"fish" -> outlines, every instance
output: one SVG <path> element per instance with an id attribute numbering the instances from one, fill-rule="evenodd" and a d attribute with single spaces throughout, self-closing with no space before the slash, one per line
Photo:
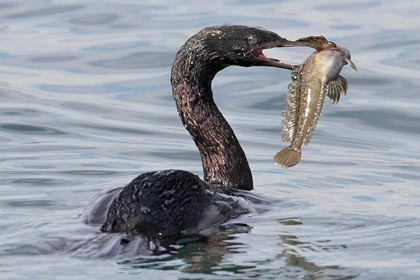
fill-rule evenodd
<path id="1" fill-rule="evenodd" d="M 314 48 L 315 52 L 309 56 L 303 64 L 292 67 L 291 77 L 292 81 L 289 84 L 289 91 L 286 102 L 286 106 L 282 116 L 282 138 L 283 142 L 290 142 L 291 144 L 277 153 L 274 157 L 275 163 L 285 168 L 293 167 L 301 161 L 301 148 L 303 143 L 307 145 L 310 141 L 320 117 L 323 108 L 325 97 L 328 96 L 334 104 L 338 103 L 342 94 L 346 94 L 348 88 L 348 84 L 345 78 L 339 75 L 343 67 L 348 64 L 357 72 L 357 67 L 351 60 L 351 56 L 350 51 L 346 48 L 329 41 L 324 36 L 312 36 L 295 40 L 307 46 Z"/>

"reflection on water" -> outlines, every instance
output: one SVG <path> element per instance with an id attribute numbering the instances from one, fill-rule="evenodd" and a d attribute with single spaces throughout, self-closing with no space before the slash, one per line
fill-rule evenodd
<path id="1" fill-rule="evenodd" d="M 151 268 L 167 270 L 168 269 L 179 269 L 184 272 L 188 273 L 205 274 L 211 274 L 217 270 L 226 254 L 237 254 L 241 251 L 237 249 L 245 244 L 235 241 L 234 234 L 243 233 L 249 233 L 250 227 L 246 225 L 236 224 L 231 224 L 227 226 L 222 226 L 216 234 L 206 237 L 188 237 L 180 239 L 173 245 L 168 246 L 162 251 L 155 252 L 154 256 L 141 256 L 133 259 L 120 262 L 120 264 L 132 268 Z"/>
<path id="2" fill-rule="evenodd" d="M 418 189 L 420 169 L 418 136 L 420 132 L 418 103 L 420 80 L 418 50 L 419 2 L 360 1 L 344 3 L 325 1 L 215 1 L 208 5 L 187 0 L 178 2 L 147 0 L 139 2 L 124 0 L 115 3 L 99 1 L 34 1 L 0 3 L 0 173 L 0 279 L 51 279 L 59 275 L 64 278 L 153 279 L 269 279 L 417 279 L 420 274 L 420 195 Z M 290 75 L 287 71 L 270 68 L 228 68 L 218 75 L 213 83 L 214 98 L 234 129 L 246 152 L 254 175 L 256 197 L 249 197 L 256 209 L 255 213 L 241 217 L 204 236 L 186 238 L 166 246 L 157 246 L 139 238 L 99 233 L 99 227 L 86 226 L 80 216 L 91 199 L 101 190 L 123 186 L 140 173 L 158 169 L 181 168 L 202 175 L 200 158 L 192 141 L 181 124 L 170 91 L 170 66 L 178 48 L 187 38 L 206 25 L 232 23 L 266 27 L 290 39 L 320 34 L 351 49 L 352 58 L 359 68 L 358 74 L 344 68 L 342 75 L 349 81 L 349 93 L 336 105 L 327 104 L 311 145 L 304 148 L 304 157 L 298 166 L 287 171 L 272 165 L 272 156 L 283 144 L 280 140 L 280 120 Z M 295 63 L 301 62 L 311 51 L 302 49 L 270 49 L 270 55 Z"/>

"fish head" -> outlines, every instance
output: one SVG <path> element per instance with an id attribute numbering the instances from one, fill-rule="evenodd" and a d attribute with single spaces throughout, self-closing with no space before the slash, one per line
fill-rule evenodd
<path id="1" fill-rule="evenodd" d="M 339 74 L 344 66 L 348 64 L 355 67 L 354 63 L 351 60 L 351 56 L 349 50 L 336 44 L 332 42 L 328 42 L 322 49 L 318 50 L 312 55 L 308 61 L 313 65 L 315 71 L 319 72 L 322 76 L 325 83 L 336 79 Z"/>
<path id="2" fill-rule="evenodd" d="M 343 57 L 343 61 L 344 65 L 350 64 L 348 65 L 352 66 L 350 67 L 356 71 L 358 71 L 358 70 L 355 64 L 352 62 L 351 57 L 350 51 L 346 48 L 345 47 L 337 46 L 340 51 L 341 52 Z"/>
<path id="3" fill-rule="evenodd" d="M 317 50 L 315 55 L 317 60 L 317 66 L 320 72 L 324 73 L 327 81 L 335 79 L 345 65 L 349 64 L 357 72 L 357 66 L 352 62 L 351 57 L 350 51 L 346 48 L 338 45 L 332 42 L 328 42 L 328 46 L 326 44 L 322 50 Z"/>

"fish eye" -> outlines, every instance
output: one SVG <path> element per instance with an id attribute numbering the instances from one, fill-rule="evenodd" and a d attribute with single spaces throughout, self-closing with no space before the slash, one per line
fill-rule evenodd
<path id="1" fill-rule="evenodd" d="M 254 35 L 249 35 L 247 39 L 249 44 L 251 45 L 255 45 L 256 44 L 258 40 L 256 36 Z"/>

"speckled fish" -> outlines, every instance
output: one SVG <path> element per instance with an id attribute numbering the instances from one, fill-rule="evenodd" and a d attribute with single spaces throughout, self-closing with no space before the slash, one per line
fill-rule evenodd
<path id="1" fill-rule="evenodd" d="M 274 161 L 278 164 L 285 168 L 291 167 L 299 163 L 301 156 L 301 148 L 303 143 L 308 144 L 310 141 L 322 111 L 325 98 L 327 96 L 336 104 L 339 100 L 341 94 L 347 92 L 347 81 L 339 74 L 344 65 L 349 64 L 353 69 L 357 71 L 355 64 L 351 60 L 351 56 L 349 50 L 334 43 L 330 42 L 325 38 L 321 36 L 312 36 L 297 40 L 310 47 L 317 49 L 302 65 L 296 66 L 292 69 L 292 81 L 289 85 L 289 92 L 286 105 L 286 109 L 283 113 L 282 126 L 282 140 L 285 142 L 292 142 L 290 146 L 283 149 L 274 156 Z"/>

